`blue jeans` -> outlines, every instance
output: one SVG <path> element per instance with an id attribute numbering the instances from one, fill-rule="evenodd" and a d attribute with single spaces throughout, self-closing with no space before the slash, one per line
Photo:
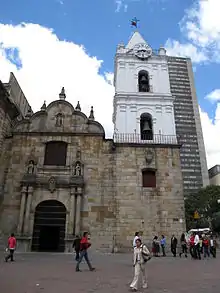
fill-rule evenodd
<path id="1" fill-rule="evenodd" d="M 210 257 L 209 247 L 208 246 L 204 246 L 204 258 L 206 258 L 206 256 Z"/>
<path id="2" fill-rule="evenodd" d="M 84 258 L 90 270 L 92 270 L 92 266 L 89 260 L 87 250 L 84 250 L 80 252 L 80 254 L 76 267 L 77 272 L 79 270 L 79 266 L 83 259 Z"/>

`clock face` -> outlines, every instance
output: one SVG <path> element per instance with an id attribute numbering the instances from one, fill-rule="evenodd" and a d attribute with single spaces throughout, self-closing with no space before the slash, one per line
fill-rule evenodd
<path id="1" fill-rule="evenodd" d="M 142 43 L 135 45 L 135 46 L 133 50 L 135 55 L 136 56 L 141 59 L 145 59 L 149 58 L 152 54 L 152 50 L 148 45 L 144 43 Z"/>

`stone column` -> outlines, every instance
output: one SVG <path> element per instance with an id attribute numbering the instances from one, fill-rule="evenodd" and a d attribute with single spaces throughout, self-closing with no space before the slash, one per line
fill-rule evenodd
<path id="1" fill-rule="evenodd" d="M 76 209 L 76 217 L 75 230 L 75 234 L 78 235 L 79 235 L 80 231 L 80 222 L 81 218 L 80 220 L 81 206 L 81 199 L 82 193 L 81 188 L 77 188 L 77 194 Z"/>
<path id="2" fill-rule="evenodd" d="M 74 229 L 75 217 L 75 189 L 71 188 L 70 194 L 70 198 L 69 213 L 69 217 L 68 230 L 68 234 L 72 236 L 73 236 Z"/>
<path id="3" fill-rule="evenodd" d="M 27 187 L 25 186 L 23 187 L 22 188 L 21 195 L 20 212 L 19 217 L 19 221 L 17 231 L 18 235 L 21 235 L 23 231 L 24 215 L 26 199 Z"/>
<path id="4" fill-rule="evenodd" d="M 28 187 L 28 192 L 27 201 L 25 214 L 24 229 L 24 234 L 27 235 L 29 234 L 29 221 L 30 221 L 29 219 L 31 206 L 33 191 L 33 187 L 29 186 L 31 187 Z"/>

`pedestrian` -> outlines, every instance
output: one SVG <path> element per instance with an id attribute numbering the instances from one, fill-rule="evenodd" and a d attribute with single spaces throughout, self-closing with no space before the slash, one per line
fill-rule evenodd
<path id="1" fill-rule="evenodd" d="M 200 254 L 203 254 L 203 239 L 205 239 L 201 236 L 203 235 L 199 235 L 199 244 Z"/>
<path id="2" fill-rule="evenodd" d="M 178 241 L 176 237 L 174 236 L 176 235 L 172 235 L 171 242 L 171 251 L 174 257 L 176 257 L 177 245 Z"/>
<path id="3" fill-rule="evenodd" d="M 190 237 L 189 242 L 190 252 L 192 259 L 195 259 L 194 250 L 194 244 L 195 234 L 193 233 Z"/>
<path id="4" fill-rule="evenodd" d="M 210 238 L 210 252 L 214 259 L 215 257 L 216 259 L 216 250 L 217 244 L 216 239 L 213 238 L 213 235 L 211 235 Z"/>
<path id="5" fill-rule="evenodd" d="M 181 251 L 179 254 L 180 258 L 181 257 L 183 253 L 185 256 L 186 259 L 187 257 L 187 243 L 185 235 L 185 233 L 182 233 L 180 240 L 181 246 Z"/>
<path id="6" fill-rule="evenodd" d="M 137 247 L 136 246 L 136 240 L 139 239 L 140 239 L 140 232 L 135 232 L 135 236 L 133 240 L 133 248 Z"/>
<path id="7" fill-rule="evenodd" d="M 195 259 L 197 259 L 201 260 L 201 255 L 200 250 L 201 252 L 200 243 L 200 239 L 198 234 L 196 231 L 194 241 L 194 255 Z"/>
<path id="8" fill-rule="evenodd" d="M 75 255 L 76 253 L 75 260 L 77 261 L 79 260 L 80 250 L 80 245 L 81 239 L 78 234 L 77 236 L 76 234 L 76 237 L 73 242 L 73 247 L 75 250 Z"/>
<path id="9" fill-rule="evenodd" d="M 163 234 L 160 242 L 162 251 L 162 256 L 165 257 L 166 255 L 165 249 L 166 247 L 166 239 L 164 235 Z"/>
<path id="10" fill-rule="evenodd" d="M 83 257 L 87 263 L 88 267 L 89 267 L 90 271 L 94 271 L 96 269 L 94 268 L 93 268 L 90 262 L 88 257 L 88 253 L 87 251 L 91 244 L 88 239 L 89 235 L 89 233 L 88 232 L 84 232 L 83 236 L 80 242 L 80 254 L 76 267 L 76 272 L 78 272 L 80 271 L 79 266 L 82 261 Z"/>
<path id="11" fill-rule="evenodd" d="M 210 257 L 209 246 L 209 241 L 206 235 L 203 240 L 203 248 L 204 258 L 206 258 L 206 256 Z"/>
<path id="12" fill-rule="evenodd" d="M 133 262 L 134 270 L 134 277 L 132 282 L 130 286 L 131 291 L 135 291 L 135 293 L 138 289 L 138 285 L 141 277 L 142 277 L 142 288 L 144 289 L 148 287 L 146 273 L 146 263 L 150 258 L 150 253 L 146 245 L 142 244 L 141 239 L 137 239 L 136 242 L 136 246 L 134 249 L 134 258 Z"/>
<path id="13" fill-rule="evenodd" d="M 8 239 L 8 247 L 9 253 L 5 258 L 6 263 L 10 258 L 11 262 L 15 261 L 14 260 L 14 252 L 16 248 L 16 239 L 14 233 L 12 233 L 10 237 Z"/>
<path id="14" fill-rule="evenodd" d="M 152 250 L 153 254 L 155 257 L 159 257 L 160 249 L 160 241 L 158 240 L 158 236 L 155 236 L 153 240 L 152 246 Z"/>

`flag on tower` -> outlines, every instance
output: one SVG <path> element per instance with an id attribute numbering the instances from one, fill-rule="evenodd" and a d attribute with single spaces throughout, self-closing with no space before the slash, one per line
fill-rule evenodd
<path id="1" fill-rule="evenodd" d="M 136 17 L 134 18 L 130 21 L 131 23 L 131 25 L 132 27 L 136 27 L 137 29 L 137 25 L 139 21 Z"/>

